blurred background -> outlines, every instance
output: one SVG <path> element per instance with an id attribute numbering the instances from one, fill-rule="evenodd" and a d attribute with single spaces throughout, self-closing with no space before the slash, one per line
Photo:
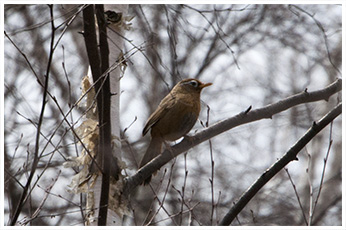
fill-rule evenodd
<path id="1" fill-rule="evenodd" d="M 139 161 L 149 142 L 149 135 L 141 137 L 142 129 L 146 120 L 162 99 L 179 80 L 186 78 L 194 78 L 214 84 L 202 91 L 202 107 L 199 120 L 189 134 L 202 129 L 206 124 L 210 125 L 246 110 L 251 105 L 254 110 L 306 90 L 310 91 L 322 89 L 341 77 L 342 45 L 342 5 L 309 5 L 128 5 L 128 15 L 132 17 L 130 30 L 124 33 L 124 54 L 133 50 L 139 50 L 127 60 L 127 67 L 121 82 L 121 97 L 120 108 L 123 152 L 118 155 L 127 165 L 123 175 L 132 175 L 137 169 Z M 279 158 L 307 131 L 314 121 L 319 120 L 341 100 L 340 92 L 328 100 L 299 105 L 275 115 L 271 119 L 258 121 L 237 127 L 195 147 L 164 166 L 154 178 L 152 186 L 140 187 L 131 196 L 130 208 L 132 215 L 124 217 L 124 225 L 141 225 L 149 223 L 155 225 L 216 225 L 247 188 L 270 166 Z M 49 85 L 49 91 L 57 100 L 48 99 L 41 132 L 40 147 L 40 159 L 30 198 L 27 202 L 19 219 L 23 221 L 25 216 L 30 216 L 39 206 L 44 196 L 49 194 L 38 216 L 31 221 L 31 225 L 83 225 L 85 198 L 83 194 L 77 195 L 66 192 L 72 176 L 81 169 L 65 169 L 62 165 L 68 157 L 80 155 L 81 149 L 69 126 L 65 124 L 61 110 L 65 114 L 71 111 L 66 118 L 76 127 L 81 123 L 84 108 L 73 106 L 81 94 L 81 81 L 88 71 L 88 62 L 83 35 L 82 5 L 54 5 L 53 10 L 54 23 L 57 28 L 55 41 L 60 40 L 54 52 Z M 35 142 L 43 90 L 37 80 L 44 82 L 52 33 L 50 26 L 51 17 L 48 5 L 4 5 L 5 18 L 4 69 L 5 76 L 4 95 L 5 136 L 4 140 L 5 196 L 4 208 L 6 225 L 15 208 L 27 178 Z M 298 156 L 299 160 L 291 163 L 268 183 L 242 211 L 231 225 L 306 225 L 313 209 L 312 225 L 341 225 L 342 197 L 341 115 L 314 138 Z M 52 184 L 52 178 L 57 180 L 48 194 L 44 190 Z M 27 62 L 18 49 L 27 56 Z M 319 185 L 323 177 L 323 190 Z"/>

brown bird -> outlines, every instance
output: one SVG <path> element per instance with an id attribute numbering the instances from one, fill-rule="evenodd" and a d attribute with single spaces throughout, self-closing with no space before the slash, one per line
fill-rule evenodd
<path id="1" fill-rule="evenodd" d="M 145 165 L 150 161 L 161 153 L 164 141 L 174 141 L 180 138 L 186 134 L 191 130 L 198 118 L 200 111 L 200 94 L 202 89 L 213 84 L 211 83 L 203 83 L 196 79 L 184 79 L 175 85 L 168 95 L 161 101 L 157 108 L 148 119 L 142 132 L 143 136 L 151 129 L 151 140 L 149 146 L 140 163 L 139 168 L 143 167 Z M 144 184 L 148 184 L 151 180 L 151 176 L 144 181 Z"/>

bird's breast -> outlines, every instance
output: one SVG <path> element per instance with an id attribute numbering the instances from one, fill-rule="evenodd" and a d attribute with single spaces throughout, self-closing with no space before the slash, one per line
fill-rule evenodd
<path id="1" fill-rule="evenodd" d="M 181 97 L 178 95 L 173 105 L 165 115 L 165 116 L 160 119 L 155 125 L 155 127 L 152 127 L 152 132 L 156 132 L 156 135 L 161 135 L 165 140 L 172 141 L 179 139 L 190 131 L 198 118 L 200 110 L 200 99 L 196 100 L 196 97 L 193 101 L 191 98 Z"/>

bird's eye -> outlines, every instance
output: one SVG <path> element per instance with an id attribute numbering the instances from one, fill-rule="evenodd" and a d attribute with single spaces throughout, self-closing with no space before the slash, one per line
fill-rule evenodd
<path id="1" fill-rule="evenodd" d="M 198 86 L 198 82 L 194 80 L 192 80 L 188 83 L 194 87 L 197 87 Z"/>

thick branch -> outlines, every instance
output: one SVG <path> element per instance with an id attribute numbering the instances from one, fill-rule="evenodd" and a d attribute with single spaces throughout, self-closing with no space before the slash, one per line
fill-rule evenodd
<path id="1" fill-rule="evenodd" d="M 97 45 L 96 30 L 94 12 L 94 6 L 92 5 L 88 5 L 83 11 L 83 21 L 84 31 L 83 33 L 87 52 L 89 63 L 91 70 L 94 82 L 99 84 L 95 84 L 95 91 L 97 92 L 99 91 L 100 83 L 96 80 L 98 80 L 99 76 L 101 76 L 100 61 L 99 53 Z"/>
<path id="2" fill-rule="evenodd" d="M 342 104 L 340 103 L 331 111 L 316 123 L 314 122 L 310 129 L 292 146 L 284 156 L 275 163 L 261 175 L 251 187 L 243 194 L 239 200 L 230 210 L 225 216 L 220 223 L 220 225 L 230 225 L 234 219 L 245 206 L 257 193 L 264 185 L 291 161 L 295 160 L 297 155 L 312 139 L 314 137 L 325 127 L 332 122 L 335 118 L 341 114 L 342 110 Z"/>
<path id="3" fill-rule="evenodd" d="M 99 122 L 100 124 L 100 153 L 102 153 L 102 183 L 100 200 L 99 207 L 98 226 L 106 226 L 108 213 L 109 193 L 110 178 L 111 166 L 112 163 L 111 158 L 112 154 L 111 141 L 111 131 L 110 102 L 111 98 L 110 89 L 109 76 L 108 74 L 104 75 L 103 73 L 105 73 L 109 67 L 109 51 L 108 47 L 106 25 L 104 17 L 104 6 L 100 4 L 95 6 L 96 10 L 96 14 L 98 23 L 99 33 L 101 65 L 102 79 L 101 94 L 98 96 L 101 96 L 102 103 L 97 105 L 100 112 Z"/>
<path id="4" fill-rule="evenodd" d="M 307 90 L 301 93 L 291 96 L 276 103 L 268 105 L 264 107 L 250 111 L 242 112 L 235 116 L 219 122 L 199 132 L 194 135 L 184 139 L 179 143 L 173 146 L 168 150 L 167 150 L 140 169 L 133 175 L 126 178 L 126 185 L 123 194 L 126 195 L 130 193 L 134 188 L 143 182 L 145 178 L 146 178 L 159 169 L 165 164 L 175 157 L 202 142 L 220 134 L 237 126 L 266 118 L 271 118 L 273 115 L 286 110 L 292 107 L 300 104 L 322 100 L 328 100 L 330 96 L 341 90 L 342 84 L 342 79 L 337 79 L 334 83 L 321 90 L 314 91 L 309 93 Z"/>

